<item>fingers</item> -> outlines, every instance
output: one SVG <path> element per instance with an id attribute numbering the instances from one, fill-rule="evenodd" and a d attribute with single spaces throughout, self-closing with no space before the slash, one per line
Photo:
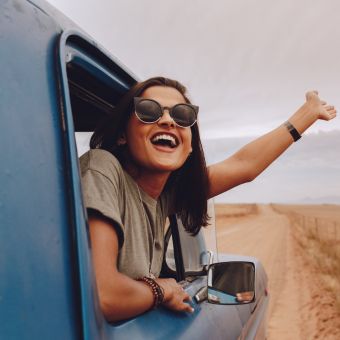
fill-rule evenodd
<path id="1" fill-rule="evenodd" d="M 185 293 L 183 301 L 190 301 L 191 303 L 192 299 L 191 296 L 187 293 Z"/>
<path id="2" fill-rule="evenodd" d="M 331 117 L 335 117 L 337 112 L 334 106 L 330 105 L 326 105 L 325 104 L 324 109 Z"/>
<path id="3" fill-rule="evenodd" d="M 332 111 L 328 111 L 323 117 L 320 117 L 325 120 L 330 120 L 336 117 L 337 112 L 335 111 L 337 110 L 330 110 Z"/>
<path id="4" fill-rule="evenodd" d="M 334 110 L 334 106 L 330 105 L 326 105 L 324 106 L 326 110 Z"/>
<path id="5" fill-rule="evenodd" d="M 324 105 L 324 109 L 329 112 L 331 112 L 335 111 L 336 113 L 335 107 L 331 105 Z"/>
<path id="6" fill-rule="evenodd" d="M 172 285 L 173 293 L 170 299 L 164 302 L 164 306 L 172 310 L 176 311 L 193 313 L 195 311 L 194 310 L 191 305 L 185 302 L 185 301 L 189 301 L 188 302 L 192 300 L 190 295 L 179 285 L 172 282 Z"/>
<path id="7" fill-rule="evenodd" d="M 336 117 L 337 112 L 334 106 L 330 105 L 324 105 L 320 113 L 319 118 L 319 119 L 328 121 Z"/>
<path id="8" fill-rule="evenodd" d="M 183 301 L 187 301 L 191 302 L 192 300 L 191 296 L 181 287 L 181 290 L 179 294 L 178 295 L 179 299 L 183 302 Z M 186 303 L 185 305 L 187 305 Z"/>
<path id="9" fill-rule="evenodd" d="M 194 312 L 194 308 L 192 308 L 192 306 L 187 303 L 184 303 L 184 301 L 192 301 L 192 299 L 190 295 L 186 292 L 183 289 L 183 296 L 181 306 L 181 311 L 192 313 Z"/>
<path id="10" fill-rule="evenodd" d="M 193 313 L 194 312 L 194 308 L 193 308 L 188 304 L 182 304 L 186 306 L 184 307 L 183 311 L 186 312 Z"/>
<path id="11" fill-rule="evenodd" d="M 183 303 L 174 304 L 170 304 L 168 303 L 163 305 L 166 307 L 171 310 L 178 312 L 184 312 L 193 313 L 194 311 L 194 309 L 190 304 L 182 302 Z"/>

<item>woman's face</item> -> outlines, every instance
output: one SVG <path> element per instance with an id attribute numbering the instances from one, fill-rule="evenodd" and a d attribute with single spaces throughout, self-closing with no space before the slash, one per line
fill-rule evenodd
<path id="1" fill-rule="evenodd" d="M 161 118 L 156 123 L 146 124 L 140 121 L 133 113 L 130 119 L 124 136 L 130 153 L 135 163 L 142 169 L 153 172 L 161 172 L 170 173 L 183 165 L 192 150 L 191 143 L 192 137 L 190 128 L 186 128 L 178 127 L 171 118 L 167 109 L 165 109 Z M 161 86 L 154 86 L 145 90 L 141 97 L 156 100 L 163 107 L 172 107 L 177 104 L 186 102 L 181 93 L 174 88 Z M 163 139 L 172 140 L 172 145 L 165 143 Z"/>

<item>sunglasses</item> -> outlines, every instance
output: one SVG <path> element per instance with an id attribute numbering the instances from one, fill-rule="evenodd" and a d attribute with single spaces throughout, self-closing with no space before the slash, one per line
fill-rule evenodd
<path id="1" fill-rule="evenodd" d="M 198 107 L 190 104 L 185 103 L 177 104 L 170 108 L 168 107 L 163 107 L 156 101 L 152 99 L 147 99 L 140 97 L 135 97 L 134 100 L 135 109 L 135 113 L 137 117 L 141 122 L 149 124 L 151 123 L 155 123 L 160 120 L 162 116 L 165 109 L 169 110 L 169 114 L 175 123 L 180 127 L 186 128 L 194 125 L 197 121 Z"/>

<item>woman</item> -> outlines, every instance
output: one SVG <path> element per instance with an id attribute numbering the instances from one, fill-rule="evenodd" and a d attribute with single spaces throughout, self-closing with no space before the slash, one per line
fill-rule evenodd
<path id="1" fill-rule="evenodd" d="M 80 158 L 85 203 L 88 210 L 93 259 L 100 301 L 103 313 L 109 321 L 117 321 L 140 314 L 160 304 L 172 310 L 192 312 L 192 308 L 188 303 L 190 296 L 172 279 L 157 278 L 160 272 L 163 255 L 163 240 L 165 219 L 168 214 L 175 212 L 180 216 L 187 231 L 195 235 L 201 227 L 208 224 L 206 200 L 241 184 L 253 180 L 297 139 L 311 125 L 318 119 L 329 120 L 336 116 L 336 109 L 320 100 L 316 92 L 307 92 L 306 101 L 298 111 L 290 117 L 289 122 L 250 143 L 229 158 L 206 168 L 196 120 L 198 107 L 191 105 L 186 95 L 186 90 L 178 81 L 157 77 L 137 84 L 130 89 L 116 109 L 115 115 L 107 119 L 95 132 L 91 140 L 91 150 Z"/>

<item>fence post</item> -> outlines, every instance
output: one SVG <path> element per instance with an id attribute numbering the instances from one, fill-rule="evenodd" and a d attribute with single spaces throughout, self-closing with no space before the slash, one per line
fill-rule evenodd
<path id="1" fill-rule="evenodd" d="M 318 219 L 316 218 L 314 218 L 315 228 L 316 237 L 320 239 L 320 237 L 318 227 Z"/>
<path id="2" fill-rule="evenodd" d="M 334 221 L 334 240 L 337 241 L 337 223 L 338 222 Z"/>

